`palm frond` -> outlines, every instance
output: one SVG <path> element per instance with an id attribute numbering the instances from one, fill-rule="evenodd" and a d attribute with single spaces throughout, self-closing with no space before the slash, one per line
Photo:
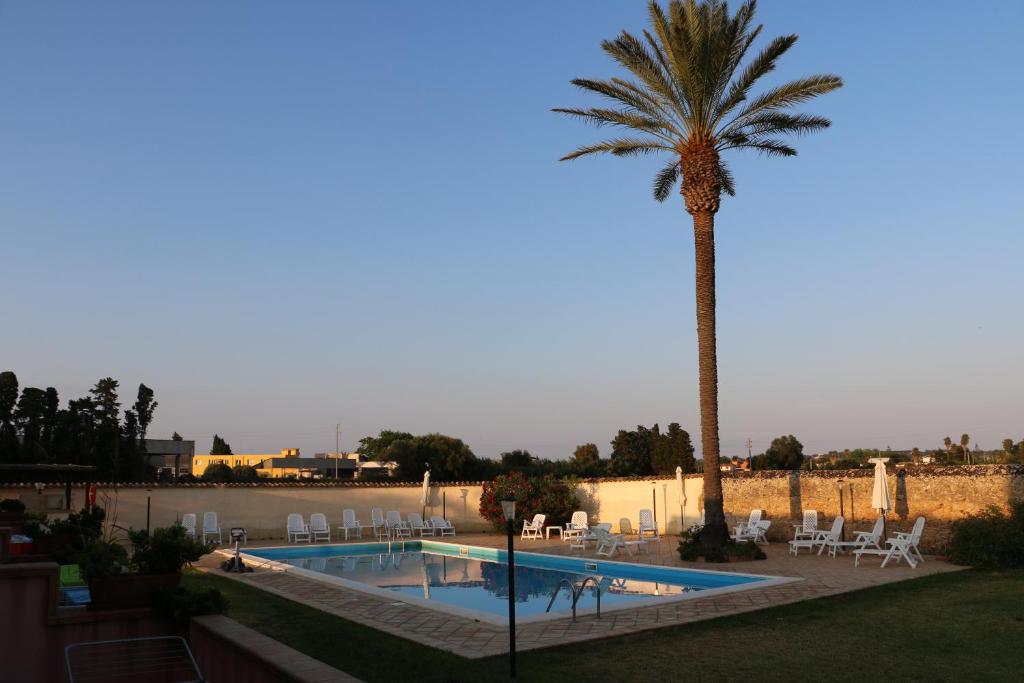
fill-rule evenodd
<path id="1" fill-rule="evenodd" d="M 805 114 L 789 114 L 784 112 L 771 111 L 755 115 L 741 124 L 724 130 L 720 134 L 724 137 L 737 132 L 749 137 L 784 134 L 803 135 L 830 127 L 832 122 L 827 118 L 815 115 Z"/>
<path id="2" fill-rule="evenodd" d="M 778 139 L 768 138 L 762 139 L 752 139 L 741 144 L 736 144 L 729 147 L 733 149 L 751 149 L 756 150 L 769 157 L 778 156 L 785 157 L 797 155 L 797 150 Z"/>
<path id="3" fill-rule="evenodd" d="M 560 159 L 560 161 L 572 160 L 584 156 L 597 153 L 609 153 L 615 156 L 625 157 L 642 155 L 662 151 L 672 151 L 673 148 L 661 142 L 654 140 L 635 138 L 618 138 L 580 147 Z"/>
<path id="4" fill-rule="evenodd" d="M 842 80 L 838 76 L 825 74 L 813 76 L 797 80 L 769 90 L 752 100 L 735 118 L 732 122 L 742 122 L 756 114 L 767 111 L 774 111 L 805 102 L 809 100 L 837 89 L 842 86 Z"/>
<path id="5" fill-rule="evenodd" d="M 664 201 L 669 197 L 678 181 L 680 176 L 680 162 L 677 157 L 673 157 L 660 172 L 656 175 L 653 188 L 653 194 L 655 199 L 660 202 Z"/>
<path id="6" fill-rule="evenodd" d="M 607 125 L 619 126 L 637 130 L 655 135 L 671 143 L 672 139 L 663 133 L 664 124 L 657 120 L 625 110 L 619 110 L 600 108 L 581 109 L 571 108 L 554 108 L 552 111 L 580 119 L 587 123 L 600 127 Z"/>
<path id="7" fill-rule="evenodd" d="M 719 160 L 718 175 L 722 190 L 730 196 L 735 196 L 736 192 L 735 187 L 735 181 L 730 169 L 728 167 L 726 163 L 720 158 Z"/>
<path id="8" fill-rule="evenodd" d="M 737 79 L 733 82 L 724 98 L 719 105 L 715 113 L 714 122 L 718 123 L 742 102 L 746 99 L 750 89 L 760 78 L 774 70 L 777 60 L 796 43 L 797 35 L 777 37 L 752 60 Z"/>

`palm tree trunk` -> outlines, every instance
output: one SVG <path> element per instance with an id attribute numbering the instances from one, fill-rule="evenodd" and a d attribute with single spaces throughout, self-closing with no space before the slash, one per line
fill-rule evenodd
<path id="1" fill-rule="evenodd" d="M 696 304 L 698 347 L 700 415 L 702 451 L 704 460 L 703 477 L 705 525 L 701 538 L 706 545 L 722 546 L 728 538 L 728 530 L 725 523 L 721 480 L 718 414 L 718 382 L 717 377 L 714 212 L 702 211 L 693 214 L 696 269 Z"/>

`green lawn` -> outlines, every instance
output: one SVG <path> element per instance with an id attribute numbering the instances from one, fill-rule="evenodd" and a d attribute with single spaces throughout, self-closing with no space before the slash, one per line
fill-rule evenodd
<path id="1" fill-rule="evenodd" d="M 872 589 L 735 616 L 554 649 L 519 653 L 520 681 L 784 680 L 1021 680 L 1024 659 L 1024 571 L 973 571 L 932 576 Z M 412 643 L 214 575 L 187 575 L 185 584 L 218 586 L 230 597 L 232 618 L 366 681 L 506 681 L 507 657 L 470 660 Z"/>

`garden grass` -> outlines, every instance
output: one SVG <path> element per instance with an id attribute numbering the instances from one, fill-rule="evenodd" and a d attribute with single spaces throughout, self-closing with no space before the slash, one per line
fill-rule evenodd
<path id="1" fill-rule="evenodd" d="M 520 652 L 518 660 L 520 681 L 815 680 L 1021 680 L 1024 663 L 1024 571 L 975 570 L 937 575 L 749 613 L 549 649 Z M 407 641 L 213 574 L 189 573 L 186 585 L 213 585 L 224 591 L 230 600 L 230 617 L 307 654 L 367 681 L 507 681 L 508 656 L 472 660 Z"/>

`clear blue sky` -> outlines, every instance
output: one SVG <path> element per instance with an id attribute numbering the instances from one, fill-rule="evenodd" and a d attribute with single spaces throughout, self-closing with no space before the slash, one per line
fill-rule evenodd
<path id="1" fill-rule="evenodd" d="M 598 42 L 647 23 L 641 2 L 484 3 L 21 2 L 0 4 L 0 369 L 15 369 L 24 385 L 57 385 L 65 399 L 82 395 L 99 376 L 115 376 L 131 393 L 141 380 L 155 389 L 160 404 L 151 436 L 180 432 L 206 450 L 216 430 L 238 451 L 333 450 L 335 422 L 343 422 L 343 447 L 384 427 L 461 436 L 482 456 L 518 447 L 561 458 L 578 443 L 596 441 L 605 457 L 617 428 L 676 420 L 698 437 L 692 234 L 679 197 L 661 206 L 649 197 L 657 160 L 592 159 L 559 164 L 558 156 L 601 133 L 550 113 L 549 108 L 591 102 L 568 84 L 572 77 L 616 74 Z M 740 453 L 748 436 L 761 451 L 776 434 L 795 433 L 811 451 L 857 446 L 930 447 L 966 431 L 985 449 L 1024 435 L 1024 253 L 1022 90 L 1024 2 L 827 3 L 763 1 L 765 36 L 796 32 L 802 37 L 769 82 L 816 72 L 837 72 L 847 85 L 810 108 L 835 120 L 832 130 L 798 142 L 797 159 L 732 158 L 740 194 L 725 201 L 718 223 L 718 298 L 723 453 Z"/>

